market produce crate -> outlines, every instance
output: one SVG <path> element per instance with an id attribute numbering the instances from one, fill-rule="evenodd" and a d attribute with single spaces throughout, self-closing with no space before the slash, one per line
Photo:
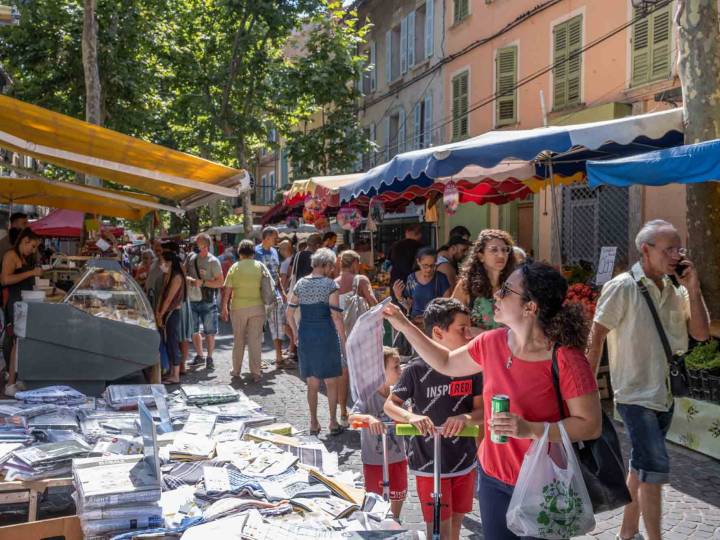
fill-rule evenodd
<path id="1" fill-rule="evenodd" d="M 0 537 L 3 540 L 44 540 L 48 539 L 57 540 L 83 540 L 83 534 L 81 528 L 80 519 L 76 516 L 63 517 L 0 527 Z"/>
<path id="2" fill-rule="evenodd" d="M 691 398 L 702 400 L 708 400 L 709 396 L 709 393 L 706 394 L 703 378 L 703 370 L 694 370 L 688 369 L 688 384 Z"/>
<path id="3" fill-rule="evenodd" d="M 720 404 L 720 375 L 711 374 L 710 372 L 705 371 L 703 374 L 703 385 L 707 392 L 708 396 L 707 400 L 715 403 Z"/>

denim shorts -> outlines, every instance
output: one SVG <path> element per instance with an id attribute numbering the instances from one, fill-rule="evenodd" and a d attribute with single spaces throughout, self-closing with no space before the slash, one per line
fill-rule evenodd
<path id="1" fill-rule="evenodd" d="M 206 335 L 216 335 L 218 332 L 218 326 L 219 312 L 217 304 L 214 302 L 190 302 L 193 319 L 193 333 L 199 333 L 201 324 L 202 322 L 203 332 Z"/>
<path id="2" fill-rule="evenodd" d="M 657 411 L 637 405 L 625 404 L 617 404 L 617 409 L 623 419 L 631 444 L 630 469 L 636 473 L 641 482 L 657 484 L 669 483 L 670 463 L 665 439 L 672 421 L 674 406 L 665 412 Z"/>

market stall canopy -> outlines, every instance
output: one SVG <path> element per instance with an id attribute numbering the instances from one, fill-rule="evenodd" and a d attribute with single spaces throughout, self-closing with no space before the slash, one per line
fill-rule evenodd
<path id="1" fill-rule="evenodd" d="M 26 204 L 91 213 L 98 215 L 136 220 L 140 219 L 152 210 L 159 209 L 182 213 L 179 209 L 160 204 L 155 197 L 137 193 L 98 188 L 37 178 L 20 178 L 0 177 L 0 202 L 10 205 L 17 204 Z"/>
<path id="2" fill-rule="evenodd" d="M 671 110 L 601 122 L 564 126 L 556 126 L 526 130 L 492 131 L 466 141 L 399 154 L 390 161 L 367 172 L 357 181 L 340 189 L 340 202 L 346 202 L 361 195 L 371 196 L 382 192 L 383 188 L 398 182 L 432 184 L 435 180 L 450 177 L 461 179 L 466 177 L 465 168 L 474 166 L 488 169 L 490 179 L 501 180 L 495 174 L 494 167 L 509 168 L 513 162 L 521 165 L 531 161 L 544 152 L 562 153 L 579 148 L 599 150 L 610 144 L 628 145 L 632 144 L 639 145 L 645 150 L 681 144 L 683 129 L 682 109 Z"/>
<path id="3" fill-rule="evenodd" d="M 340 188 L 351 184 L 359 180 L 363 175 L 363 173 L 352 174 L 328 176 L 317 176 L 302 180 L 297 180 L 293 182 L 284 197 L 284 203 L 292 205 L 303 201 L 308 196 L 315 196 L 324 197 L 329 206 L 338 206 L 338 197 Z"/>
<path id="4" fill-rule="evenodd" d="M 70 210 L 54 210 L 45 217 L 30 223 L 29 226 L 37 235 L 45 237 L 55 237 L 80 238 L 83 229 L 84 213 Z"/>
<path id="5" fill-rule="evenodd" d="M 591 187 L 596 187 L 604 184 L 621 187 L 626 187 L 639 184 L 651 186 L 661 186 L 673 183 L 685 184 L 712 181 L 720 181 L 720 139 L 677 147 L 614 160 L 602 161 L 591 161 L 587 163 L 588 182 Z"/>
<path id="6" fill-rule="evenodd" d="M 0 95 L 0 147 L 34 157 L 39 160 L 137 189 L 143 192 L 182 203 L 205 192 L 233 198 L 250 187 L 249 175 L 245 172 L 129 136 L 5 96 Z"/>

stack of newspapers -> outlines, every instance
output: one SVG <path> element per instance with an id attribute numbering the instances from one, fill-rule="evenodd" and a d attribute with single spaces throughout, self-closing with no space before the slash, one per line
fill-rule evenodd
<path id="1" fill-rule="evenodd" d="M 70 472 L 73 458 L 86 457 L 90 451 L 90 446 L 76 440 L 68 440 L 64 441 L 47 443 L 15 449 L 7 458 L 3 465 L 6 479 L 11 480 L 37 480 L 61 476 L 67 476 Z"/>
<path id="2" fill-rule="evenodd" d="M 236 390 L 229 385 L 225 384 L 206 385 L 194 384 L 186 384 L 181 386 L 181 391 L 185 400 L 188 405 L 205 405 L 226 403 L 240 400 Z"/>
<path id="3" fill-rule="evenodd" d="M 159 504 L 161 493 L 160 482 L 142 456 L 119 456 L 111 458 L 90 458 L 74 460 L 72 466 L 73 480 L 76 490 L 74 496 L 84 535 L 90 537 L 119 533 L 132 530 L 158 527 L 163 524 L 162 510 Z"/>

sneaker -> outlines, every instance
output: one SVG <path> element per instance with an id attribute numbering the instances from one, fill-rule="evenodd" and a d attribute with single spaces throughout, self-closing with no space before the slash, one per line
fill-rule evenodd
<path id="1" fill-rule="evenodd" d="M 213 370 L 214 368 L 214 362 L 212 357 L 211 356 L 207 356 L 205 361 L 206 365 L 206 370 Z"/>
<path id="2" fill-rule="evenodd" d="M 638 531 L 633 537 L 626 539 L 625 539 L 618 534 L 616 534 L 615 539 L 616 540 L 645 540 L 644 536 L 640 533 Z"/>
<path id="3" fill-rule="evenodd" d="M 200 355 L 196 355 L 195 357 L 191 359 L 186 362 L 186 367 L 190 368 L 194 368 L 201 364 L 205 363 L 205 359 Z"/>

